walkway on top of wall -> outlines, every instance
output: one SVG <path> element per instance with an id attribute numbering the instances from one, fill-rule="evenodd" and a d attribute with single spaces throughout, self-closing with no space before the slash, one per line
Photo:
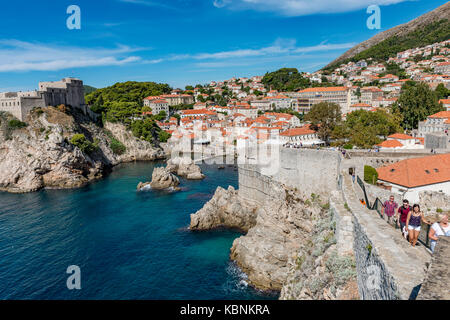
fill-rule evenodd
<path id="1" fill-rule="evenodd" d="M 378 255 L 384 266 L 387 272 L 393 279 L 397 288 L 397 296 L 399 299 L 406 300 L 413 296 L 424 280 L 431 258 L 430 253 L 426 250 L 424 246 L 413 247 L 404 239 L 399 231 L 393 228 L 380 218 L 376 212 L 368 209 L 362 205 L 356 195 L 356 190 L 351 178 L 347 173 L 343 172 L 343 183 L 342 188 L 344 199 L 352 213 L 356 222 L 360 225 L 362 230 L 371 242 L 371 252 Z"/>

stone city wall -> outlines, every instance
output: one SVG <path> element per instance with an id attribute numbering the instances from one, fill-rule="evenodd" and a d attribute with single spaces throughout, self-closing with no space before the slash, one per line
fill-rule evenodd
<path id="1" fill-rule="evenodd" d="M 321 195 L 324 199 L 328 198 L 333 190 L 336 190 L 341 159 L 338 152 L 320 150 L 302 149 L 291 149 L 281 148 L 280 153 L 279 161 L 276 166 L 276 170 L 270 170 L 270 175 L 264 174 L 264 169 L 259 166 L 251 165 L 239 165 L 239 192 L 242 197 L 246 198 L 257 199 L 257 201 L 263 201 L 271 192 L 271 181 L 286 185 L 292 188 L 297 188 L 300 192 L 309 197 L 312 194 Z M 272 165 L 279 160 L 274 160 L 271 164 Z"/>

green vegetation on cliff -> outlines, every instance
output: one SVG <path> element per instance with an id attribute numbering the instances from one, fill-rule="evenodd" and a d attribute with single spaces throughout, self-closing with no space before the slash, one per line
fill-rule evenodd
<path id="1" fill-rule="evenodd" d="M 130 82 L 117 83 L 112 86 L 96 90 L 86 96 L 86 103 L 91 106 L 92 111 L 99 113 L 106 112 L 108 111 L 108 105 L 104 105 L 108 102 L 123 103 L 134 103 L 142 107 L 144 97 L 171 93 L 171 87 L 167 84 L 160 84 L 153 82 L 138 82 L 128 81 Z"/>
<path id="2" fill-rule="evenodd" d="M 121 155 L 125 153 L 126 151 L 126 147 L 118 140 L 117 140 L 109 130 L 104 130 L 104 131 L 108 138 L 109 145 L 114 154 L 119 155 Z"/>
<path id="3" fill-rule="evenodd" d="M 171 136 L 165 133 L 161 133 L 162 131 L 156 124 L 155 120 L 162 120 L 167 116 L 164 112 L 156 115 L 142 117 L 142 111 L 150 111 L 149 107 L 143 107 L 143 99 L 149 96 L 153 96 L 170 93 L 172 90 L 168 84 L 160 84 L 153 82 L 131 82 L 117 83 L 112 86 L 94 91 L 86 96 L 86 103 L 91 106 L 91 110 L 102 115 L 102 120 L 114 123 L 122 123 L 138 138 L 151 142 L 157 140 L 166 141 Z M 110 139 L 110 143 L 113 148 L 114 153 L 119 154 L 125 152 L 124 147 L 115 141 Z"/>
<path id="4" fill-rule="evenodd" d="M 87 95 L 97 90 L 97 88 L 87 85 L 84 85 L 84 91 L 85 95 Z"/>
<path id="5" fill-rule="evenodd" d="M 131 130 L 134 136 L 140 139 L 147 141 L 151 143 L 155 140 L 159 140 L 161 132 L 164 132 L 156 123 L 153 119 L 149 118 L 145 118 L 147 119 L 133 121 L 129 127 Z"/>
<path id="6" fill-rule="evenodd" d="M 98 148 L 98 142 L 92 142 L 87 139 L 84 134 L 76 134 L 71 138 L 70 143 L 73 145 L 79 148 L 83 153 L 90 154 L 97 150 Z"/>

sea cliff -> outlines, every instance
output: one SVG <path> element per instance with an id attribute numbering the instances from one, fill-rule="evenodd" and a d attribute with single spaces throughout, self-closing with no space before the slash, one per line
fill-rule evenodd
<path id="1" fill-rule="evenodd" d="M 329 207 L 326 189 L 322 189 L 322 195 L 303 191 L 295 187 L 281 183 L 277 176 L 266 176 L 261 174 L 258 169 L 250 166 L 239 166 L 239 190 L 218 188 L 213 198 L 201 209 L 191 216 L 190 230 L 198 231 L 223 227 L 239 229 L 245 234 L 234 241 L 230 253 L 230 258 L 247 274 L 250 284 L 259 289 L 279 291 L 281 294 L 280 299 L 354 299 L 358 298 L 354 260 L 352 256 L 338 253 L 335 236 L 335 220 Z M 325 156 L 319 154 L 313 156 Z"/>
<path id="2" fill-rule="evenodd" d="M 152 160 L 164 158 L 164 153 L 161 148 L 136 138 L 121 124 L 106 123 L 104 128 L 99 127 L 86 116 L 76 111 L 70 112 L 51 107 L 46 107 L 31 112 L 26 120 L 26 126 L 11 127 L 11 122 L 13 118 L 6 113 L 1 114 L 0 123 L 0 190 L 9 192 L 20 193 L 36 191 L 43 188 L 74 188 L 83 186 L 91 181 L 101 178 L 114 166 L 121 163 L 137 160 Z M 96 146 L 94 151 L 87 153 L 70 143 L 71 138 L 76 134 L 83 134 L 89 142 Z M 115 154 L 111 147 L 111 138 L 118 140 L 127 148 L 122 154 Z"/>

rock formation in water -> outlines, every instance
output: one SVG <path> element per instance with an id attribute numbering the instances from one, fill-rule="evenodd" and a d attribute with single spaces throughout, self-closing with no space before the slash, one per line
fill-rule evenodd
<path id="1" fill-rule="evenodd" d="M 294 189 L 274 183 L 270 187 L 272 193 L 263 204 L 254 203 L 240 197 L 238 192 L 231 187 L 227 191 L 219 187 L 214 196 L 203 208 L 191 216 L 190 230 L 205 230 L 220 227 L 238 228 L 247 233 L 234 241 L 230 256 L 247 275 L 250 283 L 259 289 L 281 291 L 281 299 L 304 299 L 313 298 L 320 299 L 353 298 L 350 292 L 356 284 L 354 266 L 351 258 L 337 256 L 333 246 L 335 240 L 332 220 L 327 206 L 316 196 L 307 198 Z M 340 267 L 343 275 L 334 276 Z"/>
<path id="2" fill-rule="evenodd" d="M 35 191 L 45 187 L 52 188 L 70 188 L 81 187 L 93 180 L 103 177 L 113 166 L 123 162 L 135 160 L 155 160 L 163 157 L 164 153 L 158 148 L 145 141 L 140 140 L 132 136 L 123 125 L 106 123 L 106 130 L 96 125 L 85 116 L 74 110 L 72 114 L 64 112 L 52 107 L 46 107 L 31 112 L 26 121 L 27 126 L 11 126 L 13 117 L 6 113 L 0 114 L 0 190 L 19 193 Z M 95 146 L 93 151 L 86 153 L 69 142 L 75 134 L 83 134 L 88 142 Z M 126 151 L 119 155 L 114 153 L 111 148 L 111 135 L 126 146 Z"/>
<path id="3" fill-rule="evenodd" d="M 171 188 L 175 190 L 179 190 L 178 186 L 180 182 L 178 178 L 164 167 L 154 168 L 152 175 L 152 181 L 149 183 L 145 183 L 139 182 L 137 189 L 140 190 L 145 190 L 149 185 L 151 189 L 156 190 L 162 190 Z"/>
<path id="4" fill-rule="evenodd" d="M 234 228 L 246 232 L 256 224 L 256 206 L 251 205 L 239 197 L 237 192 L 231 185 L 228 190 L 218 187 L 212 199 L 204 205 L 205 206 L 195 214 L 191 214 L 190 230 L 208 230 L 221 227 Z"/>
<path id="5" fill-rule="evenodd" d="M 173 173 L 183 177 L 189 180 L 201 180 L 205 178 L 201 171 L 201 168 L 197 165 L 189 158 L 181 158 L 172 158 L 167 161 L 167 170 Z"/>

